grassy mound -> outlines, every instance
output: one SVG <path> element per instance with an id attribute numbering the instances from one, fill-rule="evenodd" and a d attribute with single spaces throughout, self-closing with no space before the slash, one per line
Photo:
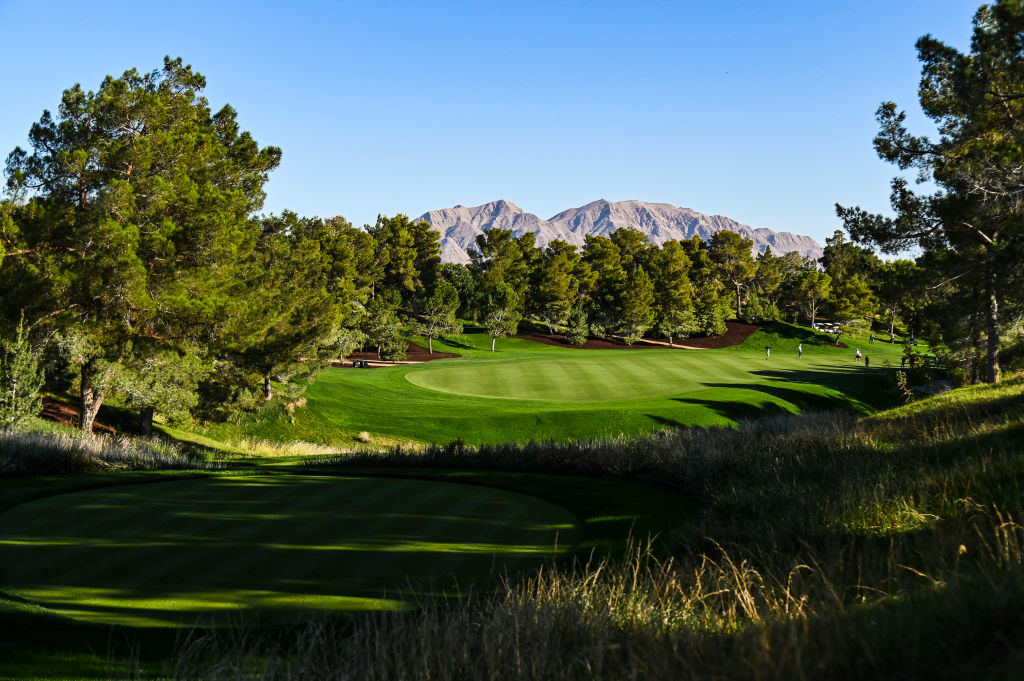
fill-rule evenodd
<path id="1" fill-rule="evenodd" d="M 852 349 L 832 348 L 829 337 L 787 324 L 774 324 L 758 331 L 739 346 L 718 350 L 583 350 L 547 345 L 519 339 L 500 339 L 497 352 L 489 352 L 489 337 L 483 334 L 468 334 L 435 343 L 435 348 L 462 354 L 460 358 L 367 371 L 348 368 L 330 370 L 306 392 L 306 407 L 244 423 L 209 426 L 202 434 L 222 441 L 249 438 L 351 446 L 362 431 L 388 442 L 448 442 L 459 440 L 475 444 L 540 440 L 568 440 L 640 434 L 670 427 L 732 425 L 741 419 L 773 413 L 797 413 L 805 410 L 841 407 L 863 412 L 891 404 L 892 391 L 887 389 L 885 361 L 898 365 L 901 347 L 860 339 L 873 364 L 870 368 L 854 363 Z M 804 357 L 797 358 L 797 343 L 803 343 Z M 771 359 L 765 359 L 765 345 L 773 347 Z"/>
<path id="2" fill-rule="evenodd" d="M 233 476 L 123 486 L 56 495 L 20 505 L 0 515 L 0 559 L 6 588 L 61 615 L 94 622 L 150 626 L 193 624 L 207 616 L 260 610 L 263 618 L 278 619 L 304 612 L 404 608 L 403 591 L 418 595 L 439 594 L 490 576 L 495 562 L 511 570 L 531 566 L 572 546 L 581 536 L 576 517 L 564 508 L 536 498 L 492 488 L 415 480 L 297 476 Z"/>

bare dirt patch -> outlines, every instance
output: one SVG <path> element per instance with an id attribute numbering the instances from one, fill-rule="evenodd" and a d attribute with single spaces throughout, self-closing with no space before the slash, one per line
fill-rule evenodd
<path id="1" fill-rule="evenodd" d="M 552 345 L 585 349 L 625 349 L 629 350 L 648 349 L 663 349 L 671 347 L 679 349 L 716 349 L 740 344 L 757 330 L 757 326 L 738 322 L 727 322 L 727 332 L 723 335 L 699 338 L 674 339 L 674 345 L 669 347 L 668 338 L 643 339 L 630 346 L 615 337 L 589 338 L 583 345 L 570 345 L 562 335 L 536 332 L 517 333 L 516 338 Z"/>
<path id="2" fill-rule="evenodd" d="M 69 404 L 58 401 L 52 398 L 43 397 L 43 410 L 40 416 L 45 419 L 57 422 L 67 426 L 75 428 L 79 427 L 79 412 L 77 408 Z M 115 435 L 117 431 L 112 427 L 102 423 L 97 420 L 93 425 L 93 432 L 96 433 L 110 435 Z"/>
<path id="3" fill-rule="evenodd" d="M 407 340 L 406 361 L 388 361 L 379 359 L 377 353 L 373 350 L 354 352 L 343 361 L 337 361 L 332 364 L 336 367 L 353 367 L 353 362 L 367 362 L 365 368 L 379 368 L 401 364 L 418 363 L 440 359 L 460 357 L 460 354 L 435 351 L 431 354 L 427 349 Z"/>

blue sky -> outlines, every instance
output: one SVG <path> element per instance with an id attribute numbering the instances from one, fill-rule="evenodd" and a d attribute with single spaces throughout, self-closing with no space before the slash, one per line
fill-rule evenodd
<path id="1" fill-rule="evenodd" d="M 418 215 L 428 210 L 505 198 L 542 217 L 597 199 L 667 202 L 761 227 L 808 234 L 822 241 L 838 227 L 834 202 L 885 212 L 892 169 L 873 154 L 874 111 L 882 100 L 893 100 L 908 110 L 914 131 L 930 130 L 915 103 L 920 70 L 913 43 L 926 33 L 967 50 L 976 0 L 858 0 L 854 2 L 690 1 L 662 2 L 264 2 L 0 2 L 0 93 L 0 153 L 21 145 L 44 109 L 56 109 L 62 90 L 76 83 L 94 90 L 106 74 L 158 68 L 164 55 L 181 56 L 207 77 L 206 95 L 215 109 L 228 102 L 238 110 L 241 123 L 260 143 L 280 146 L 285 158 L 267 186 L 267 212 L 289 209 L 305 215 L 343 215 L 358 225 L 374 222 L 377 213 Z"/>

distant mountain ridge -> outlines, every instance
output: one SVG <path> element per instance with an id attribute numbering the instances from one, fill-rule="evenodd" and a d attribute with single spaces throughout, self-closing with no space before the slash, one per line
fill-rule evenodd
<path id="1" fill-rule="evenodd" d="M 813 259 L 822 255 L 822 246 L 811 237 L 761 228 L 756 229 L 721 215 L 708 216 L 690 209 L 663 203 L 651 203 L 632 200 L 613 202 L 602 199 L 577 208 L 565 210 L 547 220 L 523 210 L 511 202 L 500 200 L 474 207 L 459 206 L 429 211 L 415 219 L 429 224 L 441 234 L 442 258 L 444 262 L 469 263 L 466 248 L 474 244 L 476 236 L 494 227 L 509 230 L 517 237 L 528 232 L 536 233 L 536 243 L 542 247 L 557 238 L 582 248 L 586 234 L 606 236 L 621 228 L 634 228 L 646 234 L 653 244 L 660 245 L 669 240 L 690 238 L 696 234 L 706 241 L 716 232 L 722 230 L 733 231 L 753 240 L 755 253 L 763 252 L 768 245 L 777 256 L 794 250 Z"/>

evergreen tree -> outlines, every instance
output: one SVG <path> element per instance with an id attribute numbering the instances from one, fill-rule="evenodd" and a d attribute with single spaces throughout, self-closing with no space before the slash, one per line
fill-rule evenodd
<path id="1" fill-rule="evenodd" d="M 455 287 L 443 279 L 439 279 L 436 283 L 433 293 L 424 303 L 422 319 L 418 326 L 418 334 L 428 339 L 428 352 L 432 355 L 432 343 L 433 339 L 443 334 L 458 334 L 462 332 L 462 325 L 457 321 L 456 313 L 459 307 L 459 297 Z"/>
<path id="2" fill-rule="evenodd" d="M 628 276 L 625 290 L 622 297 L 621 310 L 621 316 L 619 322 L 619 329 L 623 339 L 630 346 L 643 337 L 644 333 L 652 326 L 656 315 L 655 306 L 654 287 L 649 276 L 643 268 L 639 268 Z"/>
<path id="3" fill-rule="evenodd" d="M 492 338 L 491 351 L 495 352 L 495 344 L 498 337 L 510 336 L 516 334 L 521 317 L 519 296 L 509 284 L 499 283 L 495 291 L 491 296 L 485 325 Z"/>
<path id="4" fill-rule="evenodd" d="M 817 314 L 824 302 L 831 294 L 831 278 L 828 274 L 815 270 L 803 272 L 797 281 L 794 291 L 797 303 L 810 320 L 811 328 L 815 327 Z"/>
<path id="5" fill-rule="evenodd" d="M 376 347 L 379 359 L 404 359 L 406 343 L 401 334 L 397 308 L 401 298 L 395 290 L 388 293 L 377 295 L 370 303 L 368 307 L 369 316 L 366 331 L 367 342 Z"/>
<path id="6" fill-rule="evenodd" d="M 38 367 L 25 331 L 23 322 L 19 322 L 14 334 L 10 339 L 0 338 L 0 429 L 15 427 L 25 420 L 38 414 L 43 409 L 39 392 L 44 382 L 44 375 Z"/>
<path id="7" fill-rule="evenodd" d="M 720 335 L 726 332 L 725 314 L 723 310 L 724 305 L 720 295 L 723 288 L 717 277 L 717 265 L 710 259 L 707 245 L 698 235 L 679 242 L 691 263 L 690 275 L 694 291 L 694 312 L 700 332 L 705 335 Z"/>
<path id="8" fill-rule="evenodd" d="M 555 327 L 564 325 L 573 309 L 577 305 L 580 293 L 580 275 L 582 264 L 580 255 L 572 245 L 560 240 L 554 240 L 549 244 L 544 253 L 543 260 L 534 272 L 535 281 L 529 303 L 534 312 L 548 327 L 550 333 L 555 333 Z"/>
<path id="9" fill-rule="evenodd" d="M 734 288 L 736 297 L 736 319 L 742 318 L 741 307 L 742 296 L 741 289 L 756 275 L 756 267 L 752 254 L 753 241 L 743 237 L 738 233 L 727 230 L 720 230 L 713 234 L 708 245 L 708 255 L 718 268 L 718 273 L 723 283 L 731 284 Z"/>
<path id="10" fill-rule="evenodd" d="M 615 243 L 606 237 L 587 234 L 582 254 L 582 259 L 594 274 L 593 281 L 590 287 L 589 314 L 591 329 L 595 335 L 603 336 L 610 330 L 615 329 L 621 316 L 622 299 L 628 275 L 622 265 L 621 253 Z"/>
<path id="11" fill-rule="evenodd" d="M 835 207 L 850 234 L 858 242 L 878 245 L 889 254 L 917 246 L 925 256 L 932 252 L 952 251 L 957 257 L 942 260 L 950 269 L 933 272 L 933 286 L 944 286 L 956 280 L 970 291 L 979 277 L 982 282 L 987 382 L 1000 380 L 1001 318 L 1008 306 L 1020 309 L 1024 284 L 1018 269 L 1024 250 L 1024 54 L 1024 4 L 1017 0 L 1000 0 L 992 5 L 984 5 L 976 12 L 970 52 L 964 53 L 927 35 L 916 41 L 922 68 L 919 97 L 923 111 L 938 128 L 938 139 L 912 135 L 906 127 L 906 115 L 891 102 L 882 103 L 877 112 L 880 130 L 873 143 L 879 156 L 903 169 L 918 168 L 920 181 L 933 181 L 941 190 L 930 195 L 915 194 L 901 176 L 892 181 L 891 202 L 896 218 L 873 215 L 858 208 Z M 960 313 L 968 320 L 975 311 L 965 307 Z"/>
<path id="12" fill-rule="evenodd" d="M 683 339 L 701 331 L 701 327 L 695 311 L 691 308 L 675 309 L 662 315 L 658 324 L 659 331 L 668 337 L 669 345 L 673 345 L 674 339 Z"/>
<path id="13" fill-rule="evenodd" d="M 833 287 L 831 296 L 828 302 L 833 318 L 839 324 L 835 342 L 838 343 L 841 336 L 848 328 L 861 326 L 867 318 L 873 315 L 878 303 L 867 283 L 858 275 L 847 276 L 842 283 Z"/>
<path id="14" fill-rule="evenodd" d="M 573 345 L 584 345 L 589 338 L 590 330 L 587 320 L 586 312 L 581 307 L 577 306 L 569 315 L 565 337 L 566 341 Z"/>
<path id="15" fill-rule="evenodd" d="M 467 248 L 471 261 L 471 267 L 477 278 L 478 288 L 483 295 L 493 295 L 502 283 L 512 286 L 521 302 L 528 298 L 531 278 L 542 257 L 541 251 L 535 246 L 535 235 L 528 232 L 517 238 L 513 236 L 510 230 L 493 228 L 475 238 L 475 247 Z"/>
<path id="16" fill-rule="evenodd" d="M 694 333 L 693 290 L 689 275 L 691 263 L 679 241 L 669 240 L 651 254 L 650 265 L 653 270 L 652 275 L 659 330 L 669 337 L 670 345 L 674 336 L 687 336 Z"/>
<path id="17" fill-rule="evenodd" d="M 254 314 L 261 300 L 244 287 L 248 258 L 260 230 L 252 216 L 262 205 L 267 174 L 280 163 L 280 149 L 260 146 L 238 126 L 235 111 L 227 106 L 213 114 L 200 94 L 206 80 L 179 60 L 165 59 L 163 69 L 143 75 L 132 69 L 119 78 L 107 77 L 95 94 L 76 86 L 64 92 L 57 118 L 46 112 L 30 131 L 31 153 L 16 148 L 7 159 L 8 187 L 29 197 L 18 226 L 26 255 L 12 276 L 32 280 L 33 295 L 22 303 L 28 317 L 62 330 L 79 375 L 80 427 L 88 431 L 107 392 L 124 388 L 134 373 L 122 370 L 125 365 L 145 363 L 146 355 L 193 344 L 203 345 L 228 333 L 233 320 Z M 1 274 L 6 283 L 9 269 L 6 264 Z"/>

